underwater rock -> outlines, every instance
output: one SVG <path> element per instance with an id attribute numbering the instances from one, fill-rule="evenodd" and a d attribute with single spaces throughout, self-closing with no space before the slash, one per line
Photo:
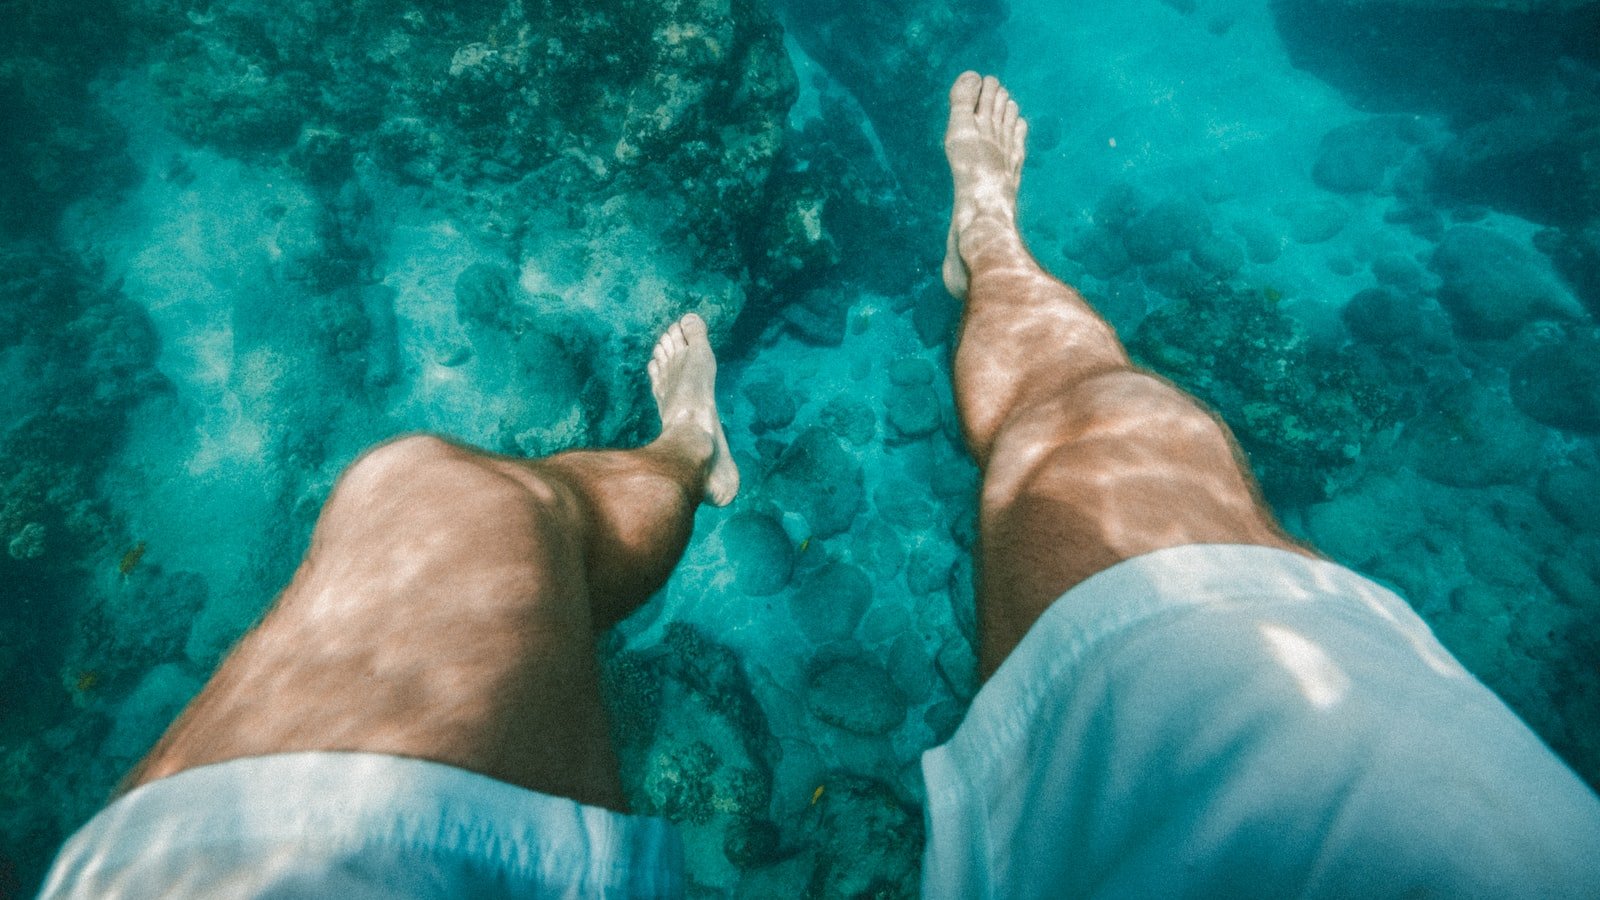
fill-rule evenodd
<path id="1" fill-rule="evenodd" d="M 1415 340 L 1424 327 L 1424 318 L 1420 309 L 1418 298 L 1406 296 L 1389 287 L 1378 287 L 1361 291 L 1351 298 L 1342 311 L 1342 318 L 1352 334 L 1359 339 L 1375 345 L 1386 345 Z"/>
<path id="2" fill-rule="evenodd" d="M 1422 287 L 1423 271 L 1420 265 L 1408 255 L 1397 253 L 1388 253 L 1374 258 L 1371 264 L 1371 270 L 1375 279 L 1381 284 L 1403 292 L 1414 292 Z"/>
<path id="3" fill-rule="evenodd" d="M 862 470 L 856 458 L 825 428 L 813 426 L 804 430 L 784 452 L 767 476 L 765 487 L 771 498 L 787 511 L 797 512 L 806 519 L 815 538 L 829 537 L 846 531 L 859 512 L 863 502 Z"/>
<path id="4" fill-rule="evenodd" d="M 1065 256 L 1079 264 L 1089 276 L 1107 281 L 1126 271 L 1132 261 L 1120 233 L 1105 227 L 1086 227 L 1072 236 L 1062 248 Z"/>
<path id="5" fill-rule="evenodd" d="M 810 345 L 821 347 L 837 347 L 843 343 L 847 331 L 848 305 L 838 291 L 810 291 L 798 302 L 786 304 L 782 312 L 782 319 L 788 331 L 796 338 Z"/>
<path id="6" fill-rule="evenodd" d="M 1600 169 L 1600 72 L 1569 59 L 1559 64 L 1554 78 L 1525 94 L 1517 103 L 1463 127 L 1452 139 L 1436 144 L 1428 153 L 1433 172 L 1428 186 L 1445 200 L 1489 206 L 1537 222 L 1560 226 L 1578 226 L 1600 217 L 1600 185 L 1593 174 Z"/>
<path id="7" fill-rule="evenodd" d="M 937 591 L 948 589 L 956 560 L 954 548 L 942 542 L 920 543 L 910 551 L 906 572 L 907 587 L 916 596 L 926 596 Z"/>
<path id="8" fill-rule="evenodd" d="M 892 389 L 887 402 L 886 419 L 898 436 L 907 439 L 924 437 L 938 430 L 941 423 L 940 399 L 937 391 L 927 384 L 911 384 Z"/>
<path id="9" fill-rule="evenodd" d="M 1429 265 L 1443 280 L 1438 295 L 1463 337 L 1496 339 L 1509 337 L 1530 320 L 1541 318 L 1568 318 L 1581 312 L 1554 274 L 1548 261 L 1532 249 L 1499 233 L 1477 226 L 1457 226 L 1446 232 Z"/>
<path id="10" fill-rule="evenodd" d="M 892 580 L 905 563 L 905 553 L 896 530 L 875 518 L 871 518 L 853 532 L 851 546 L 851 558 L 878 581 Z"/>
<path id="11" fill-rule="evenodd" d="M 933 737 L 933 741 L 935 745 L 948 741 L 953 735 L 965 716 L 966 705 L 952 698 L 948 698 L 929 706 L 924 715 L 924 721 Z"/>
<path id="12" fill-rule="evenodd" d="M 926 700 L 931 695 L 935 673 L 933 662 L 919 634 L 908 631 L 895 637 L 889 655 L 889 667 L 895 684 L 914 705 Z"/>
<path id="13" fill-rule="evenodd" d="M 932 363 L 920 357 L 911 356 L 896 358 L 889 366 L 888 375 L 891 383 L 900 386 L 923 385 L 932 384 L 939 373 Z"/>
<path id="14" fill-rule="evenodd" d="M 1398 117 L 1381 117 L 1358 121 L 1339 126 L 1326 133 L 1321 140 L 1312 170 L 1313 180 L 1322 188 L 1339 194 L 1353 194 L 1374 191 L 1382 185 L 1389 169 L 1399 164 L 1410 148 L 1403 136 L 1407 132 L 1405 119 Z"/>
<path id="15" fill-rule="evenodd" d="M 1179 257 L 1143 267 L 1142 273 L 1145 284 L 1151 289 L 1169 298 L 1178 299 L 1205 291 L 1217 278 L 1183 257 Z"/>
<path id="16" fill-rule="evenodd" d="M 807 708 L 819 719 L 833 726 L 858 734 L 870 736 L 888 734 L 905 721 L 906 702 L 889 673 L 877 662 L 866 655 L 819 662 L 808 675 L 806 687 Z"/>
<path id="17" fill-rule="evenodd" d="M 828 191 L 828 186 L 815 180 L 809 168 L 803 172 L 778 172 L 770 181 L 773 200 L 766 211 L 761 240 L 765 257 L 761 272 L 771 283 L 778 284 L 804 277 L 816 278 L 830 271 L 841 262 L 843 255 L 835 236 L 827 226 L 832 197 L 842 197 L 847 195 Z"/>
<path id="18" fill-rule="evenodd" d="M 1560 555 L 1547 557 L 1539 563 L 1539 578 L 1559 600 L 1571 606 L 1582 609 L 1594 608 L 1600 601 L 1600 582 L 1597 582 L 1596 565 L 1591 558 L 1580 550 L 1573 548 Z"/>
<path id="19" fill-rule="evenodd" d="M 1588 0 L 1412 0 L 1379 3 L 1372 0 L 1274 0 L 1270 5 L 1277 31 L 1292 64 L 1340 90 L 1355 108 L 1438 113 L 1468 119 L 1483 118 L 1486 111 L 1524 102 L 1527 94 L 1544 88 L 1566 58 L 1595 62 L 1600 53 L 1592 36 L 1600 29 L 1600 5 Z M 1471 60 L 1470 69 L 1463 69 L 1462 60 Z"/>
<path id="20" fill-rule="evenodd" d="M 1539 499 L 1552 516 L 1569 527 L 1579 531 L 1600 533 L 1600 464 L 1590 455 L 1572 463 L 1547 470 L 1540 479 L 1538 490 Z"/>
<path id="21" fill-rule="evenodd" d="M 1139 213 L 1129 220 L 1122 235 L 1122 243 L 1132 263 L 1143 265 L 1162 262 L 1175 253 L 1189 249 L 1211 232 L 1211 225 L 1204 207 L 1191 200 L 1173 198 L 1162 201 Z"/>
<path id="22" fill-rule="evenodd" d="M 1198 268 L 1217 278 L 1225 279 L 1233 277 L 1245 265 L 1245 252 L 1237 243 L 1219 234 L 1209 234 L 1199 240 L 1190 251 L 1190 258 Z"/>
<path id="23" fill-rule="evenodd" d="M 733 573 L 735 587 L 749 596 L 768 596 L 776 593 L 788 585 L 793 571 L 794 543 L 776 519 L 764 513 L 742 512 L 729 517 L 717 530 Z"/>
<path id="24" fill-rule="evenodd" d="M 1329 241 L 1343 230 L 1351 217 L 1347 207 L 1338 200 L 1328 198 L 1294 200 L 1275 207 L 1274 211 L 1288 221 L 1289 236 L 1293 241 L 1303 244 L 1315 244 Z"/>
<path id="25" fill-rule="evenodd" d="M 792 597 L 789 606 L 792 617 L 808 639 L 817 644 L 848 638 L 855 630 L 872 601 L 873 583 L 859 567 L 834 559 L 802 578 Z"/>
<path id="26" fill-rule="evenodd" d="M 873 504 L 878 514 L 884 522 L 906 531 L 920 531 L 930 528 L 936 521 L 936 511 L 925 494 L 923 486 L 910 483 L 903 479 L 890 477 L 884 480 L 873 492 Z"/>
<path id="27" fill-rule="evenodd" d="M 1561 229 L 1548 229 L 1535 236 L 1535 246 L 1549 255 L 1559 272 L 1573 288 L 1591 316 L 1600 317 L 1600 217 L 1593 222 L 1581 228 Z"/>
<path id="28" fill-rule="evenodd" d="M 1526 482 L 1538 466 L 1546 432 L 1517 413 L 1510 401 L 1497 392 L 1463 384 L 1444 393 L 1406 426 L 1403 439 L 1421 475 L 1441 484 L 1470 488 Z"/>
<path id="29" fill-rule="evenodd" d="M 819 418 L 823 426 L 831 432 L 858 447 L 866 445 L 876 436 L 877 420 L 870 406 L 863 400 L 851 396 L 842 395 L 831 398 L 821 411 Z"/>
<path id="30" fill-rule="evenodd" d="M 771 377 L 744 383 L 741 391 L 752 406 L 753 415 L 749 426 L 752 433 L 758 435 L 774 430 L 785 428 L 793 422 L 798 410 L 794 396 L 778 377 Z"/>
<path id="31" fill-rule="evenodd" d="M 1244 241 L 1247 254 L 1250 262 L 1262 265 L 1273 263 L 1281 257 L 1285 241 L 1284 236 L 1263 221 L 1252 219 L 1245 219 L 1233 223 L 1232 228 Z"/>
<path id="32" fill-rule="evenodd" d="M 876 604 L 864 618 L 856 633 L 862 645 L 875 646 L 886 644 L 904 635 L 916 633 L 917 624 L 913 617 L 913 611 L 909 606 L 899 603 Z"/>
<path id="33" fill-rule="evenodd" d="M 972 499 L 976 496 L 977 472 L 975 465 L 965 451 L 948 441 L 934 441 L 931 448 L 930 471 L 927 479 L 935 495 L 947 501 L 956 498 Z M 960 507 L 952 505 L 956 510 Z"/>
<path id="34" fill-rule="evenodd" d="M 1510 393 L 1516 407 L 1535 421 L 1570 432 L 1587 433 L 1600 432 L 1600 337 L 1585 335 L 1533 349 L 1518 360 L 1511 369 Z"/>
<path id="35" fill-rule="evenodd" d="M 1097 201 L 1092 211 L 1091 218 L 1096 225 L 1120 236 L 1132 220 L 1150 207 L 1152 203 L 1142 190 L 1127 182 L 1118 181 L 1108 187 Z"/>
<path id="36" fill-rule="evenodd" d="M 768 819 L 737 817 L 729 826 L 724 836 L 723 851 L 729 862 L 741 869 L 752 869 L 767 865 L 781 858 L 781 832 L 775 823 Z"/>
<path id="37" fill-rule="evenodd" d="M 817 863 L 801 895 L 819 898 L 869 898 L 914 897 L 918 894 L 920 863 L 925 838 L 922 812 L 901 800 L 888 784 L 862 776 L 842 773 L 828 776 L 816 806 L 821 815 L 813 830 L 823 842 L 817 853 Z"/>

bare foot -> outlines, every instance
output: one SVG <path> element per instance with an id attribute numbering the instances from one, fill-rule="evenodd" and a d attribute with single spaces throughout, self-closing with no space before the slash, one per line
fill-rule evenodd
<path id="1" fill-rule="evenodd" d="M 706 325 L 698 315 L 690 312 L 669 327 L 656 344 L 648 369 L 653 392 L 662 420 L 662 440 L 684 438 L 697 455 L 704 447 L 710 456 L 699 458 L 707 467 L 705 494 L 707 500 L 717 506 L 725 506 L 736 496 L 740 482 L 739 473 L 730 452 L 714 399 L 716 360 L 708 340 Z"/>
<path id="2" fill-rule="evenodd" d="M 951 110 L 944 145 L 953 173 L 955 200 L 942 273 L 947 288 L 957 299 L 965 299 L 968 286 L 968 268 L 961 255 L 971 256 L 989 234 L 974 225 L 1000 225 L 1002 235 L 1016 236 L 1016 206 L 1021 171 L 1025 155 L 1026 121 L 1020 117 L 1018 105 L 994 76 L 982 77 L 970 70 L 958 77 L 950 92 Z"/>

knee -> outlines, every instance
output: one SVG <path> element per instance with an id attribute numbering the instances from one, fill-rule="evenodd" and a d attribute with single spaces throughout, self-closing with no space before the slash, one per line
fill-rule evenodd
<path id="1" fill-rule="evenodd" d="M 1158 377 L 1130 368 L 1093 375 L 1058 393 L 1018 406 L 995 442 L 986 473 L 984 496 L 986 503 L 1013 501 L 1069 475 L 1080 481 L 1076 489 L 1091 492 L 1116 471 L 1147 469 L 1154 471 L 1203 458 L 1217 464 L 1233 465 L 1230 439 L 1224 425 L 1200 403 Z"/>
<path id="2" fill-rule="evenodd" d="M 549 534 L 569 525 L 574 516 L 577 501 L 561 480 L 546 476 L 537 466 L 477 451 L 428 434 L 415 434 L 394 439 L 370 449 L 346 469 L 329 503 L 383 518 L 402 518 L 414 525 L 449 521 L 458 529 L 466 523 L 489 523 L 495 528 L 510 528 L 526 534 Z"/>
<path id="3" fill-rule="evenodd" d="M 413 434 L 394 439 L 369 449 L 344 471 L 334 497 L 348 501 L 378 500 L 386 503 L 478 509 L 487 505 L 524 504 L 540 498 L 541 486 L 520 475 L 520 467 L 512 460 L 504 460 L 429 434 Z"/>
<path id="4" fill-rule="evenodd" d="M 428 434 L 411 434 L 394 439 L 369 449 L 348 466 L 341 477 L 341 488 L 345 491 L 365 492 L 371 490 L 388 491 L 416 483 L 431 470 L 452 464 L 464 455 L 461 449 L 438 437 Z"/>

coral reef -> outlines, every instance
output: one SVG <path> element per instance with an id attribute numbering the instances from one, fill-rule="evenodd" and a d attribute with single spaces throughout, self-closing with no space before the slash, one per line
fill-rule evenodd
<path id="1" fill-rule="evenodd" d="M 1220 287 L 1193 294 L 1147 315 L 1128 346 L 1137 359 L 1207 401 L 1233 427 L 1269 497 L 1275 504 L 1298 505 L 1327 498 L 1373 438 L 1399 419 L 1400 401 L 1368 372 L 1354 354 L 1313 344 L 1304 328 L 1264 291 L 1243 291 Z"/>

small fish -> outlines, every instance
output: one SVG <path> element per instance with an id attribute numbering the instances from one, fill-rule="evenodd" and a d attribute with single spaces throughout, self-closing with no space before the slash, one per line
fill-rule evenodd
<path id="1" fill-rule="evenodd" d="M 807 536 L 799 544 L 797 553 L 805 553 L 811 542 L 811 537 Z"/>
<path id="2" fill-rule="evenodd" d="M 817 786 L 810 798 L 810 805 L 814 806 L 825 791 L 825 784 Z"/>
<path id="3" fill-rule="evenodd" d="M 85 693 L 91 690 L 97 685 L 99 678 L 98 672 L 92 671 L 84 671 L 78 673 L 74 680 L 74 688 L 76 692 L 80 694 Z"/>
<path id="4" fill-rule="evenodd" d="M 147 546 L 146 542 L 141 540 L 123 554 L 118 565 L 119 572 L 125 576 L 130 574 L 139 564 L 145 554 Z"/>

